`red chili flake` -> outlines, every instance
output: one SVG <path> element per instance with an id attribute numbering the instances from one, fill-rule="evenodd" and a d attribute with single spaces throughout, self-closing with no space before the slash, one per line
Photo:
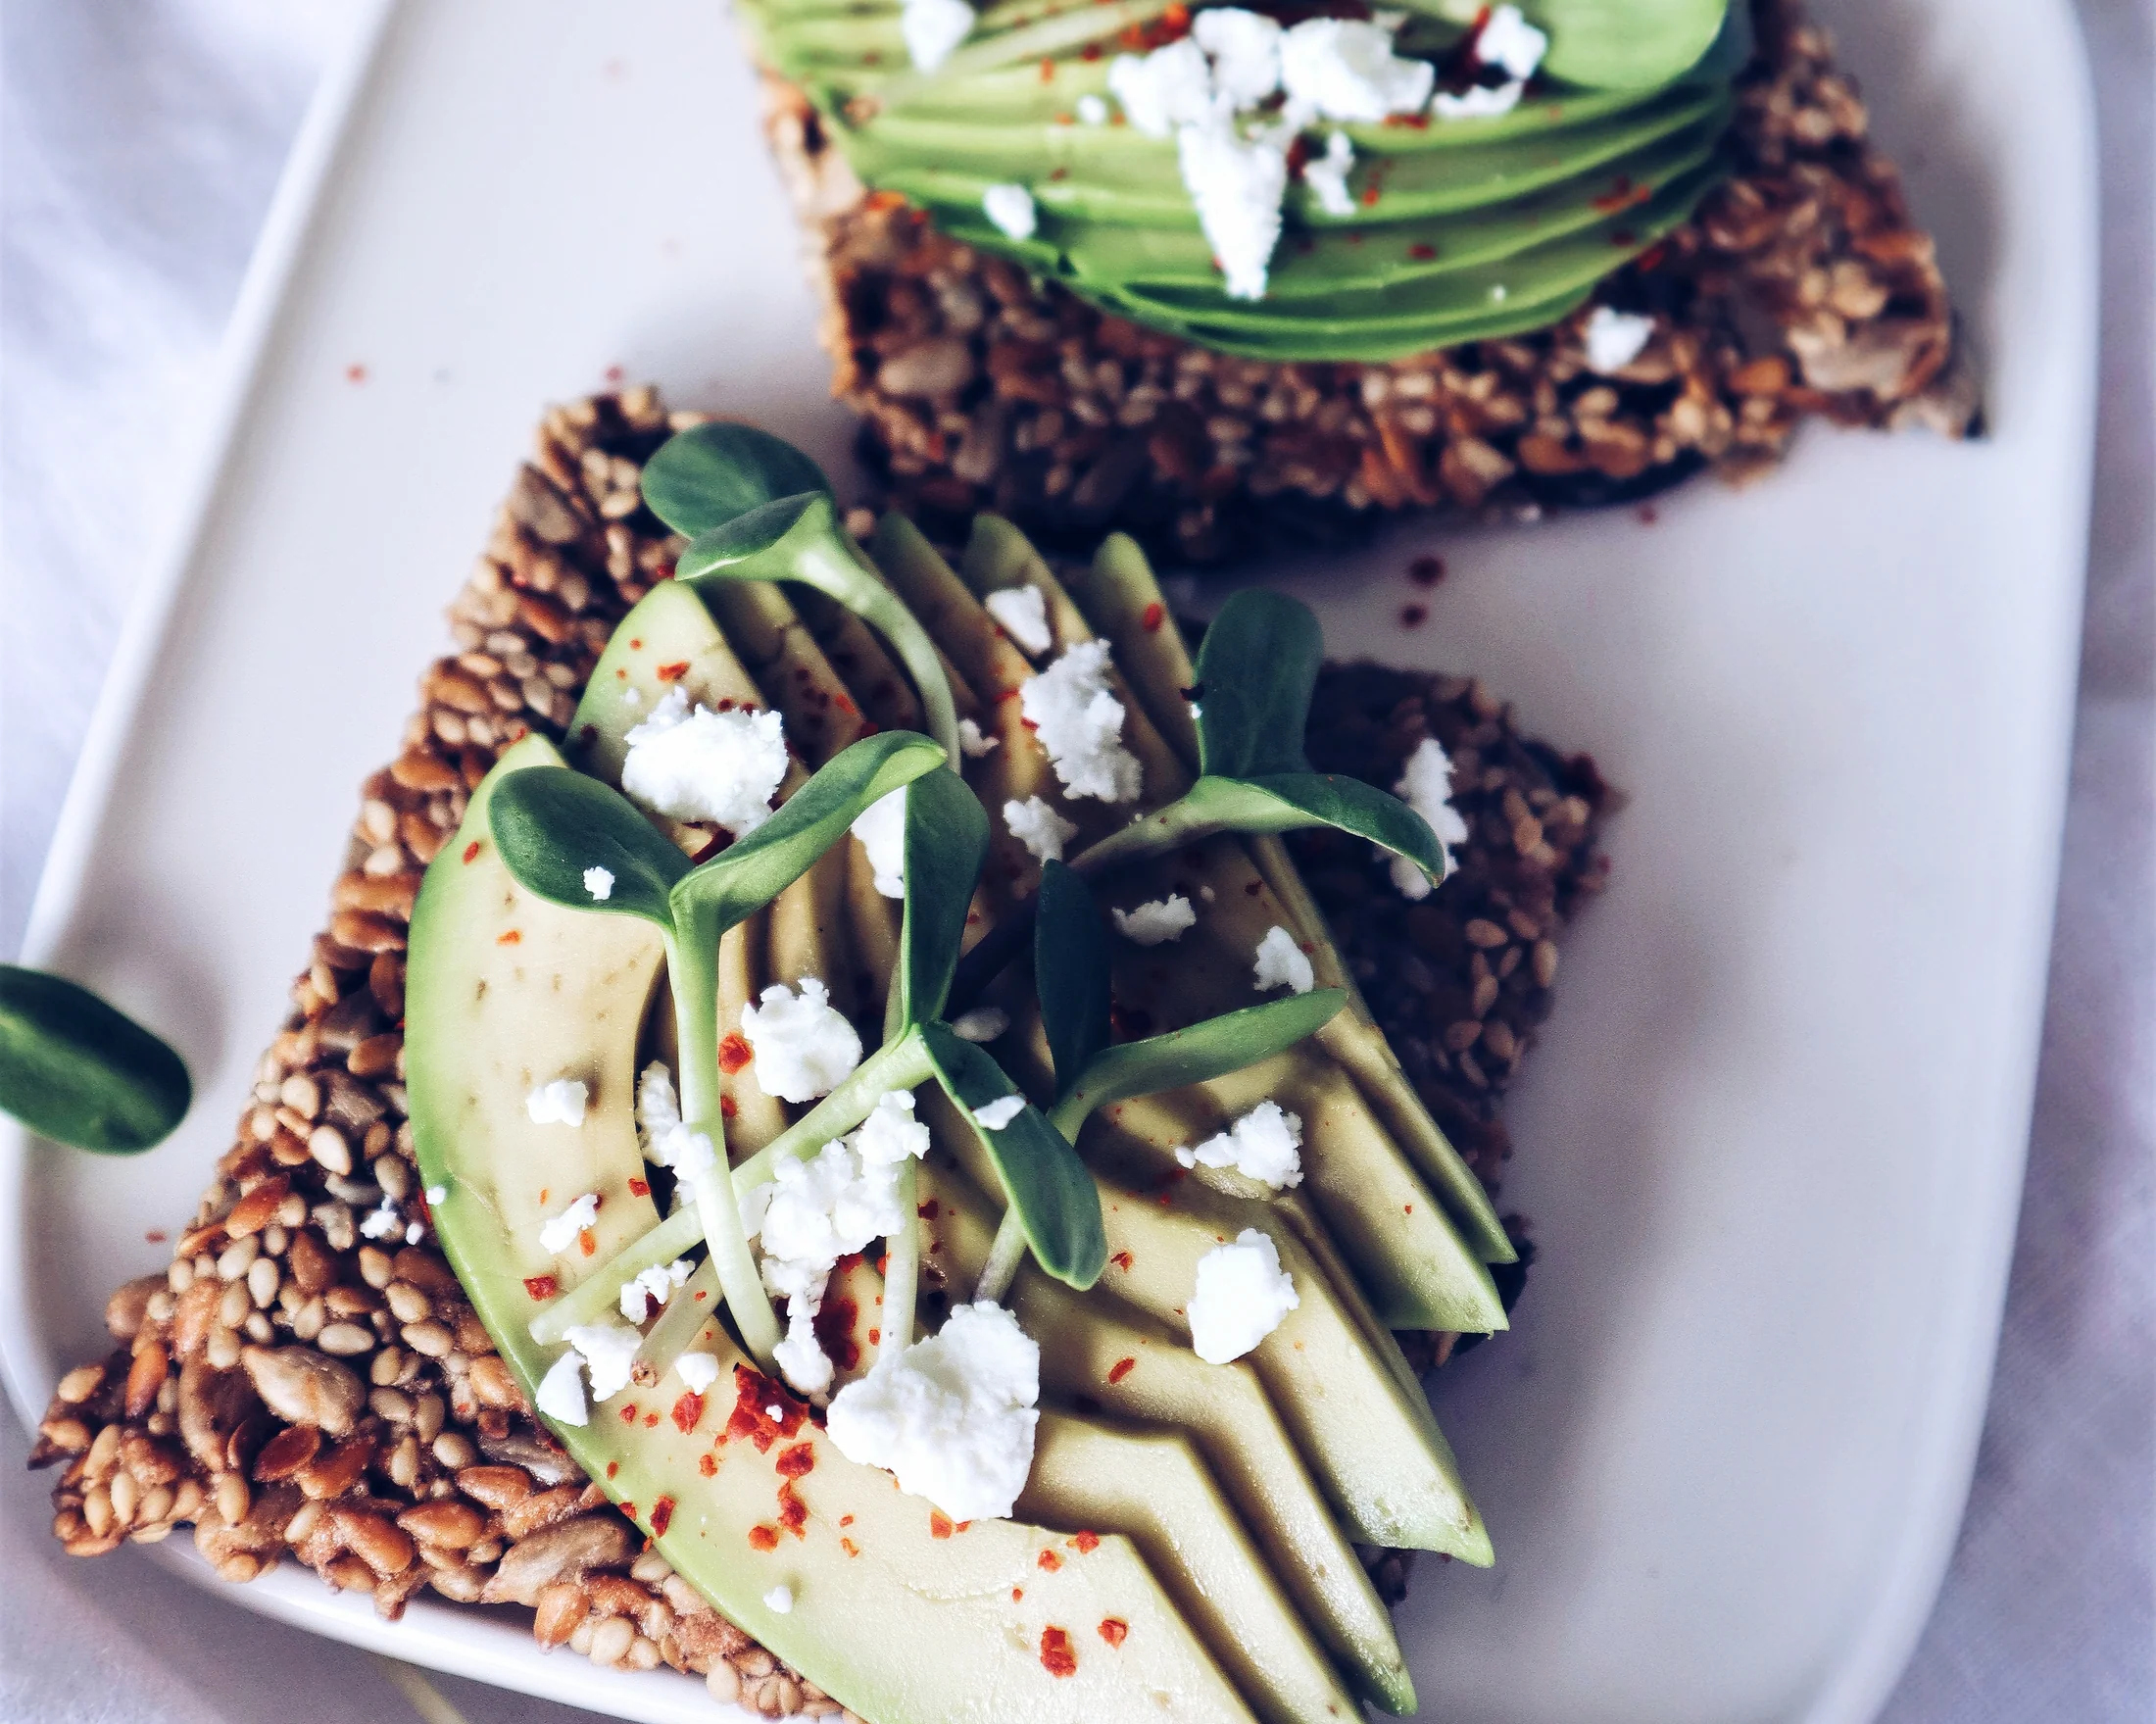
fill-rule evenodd
<path id="1" fill-rule="evenodd" d="M 852 1331 L 859 1313 L 855 1300 L 839 1297 L 827 1297 L 812 1320 L 812 1330 L 824 1353 L 840 1370 L 852 1370 L 859 1361 L 859 1349 Z"/>
<path id="2" fill-rule="evenodd" d="M 637 1505 L 631 1501 L 622 1501 L 618 1505 L 622 1512 L 632 1520 L 636 1518 L 638 1512 Z"/>
<path id="3" fill-rule="evenodd" d="M 1435 247 L 1420 242 L 1409 245 L 1407 255 L 1411 261 L 1426 262 L 1435 260 L 1438 254 Z"/>
<path id="4" fill-rule="evenodd" d="M 467 864 L 474 861 L 480 853 L 482 846 L 480 841 L 474 840 L 467 844 L 462 855 L 463 862 Z"/>
<path id="5" fill-rule="evenodd" d="M 668 683 L 680 680 L 690 670 L 690 662 L 684 661 L 659 665 L 656 669 L 656 675 L 660 681 Z"/>
<path id="6" fill-rule="evenodd" d="M 655 1428 L 661 1423 L 661 1414 L 655 1411 L 645 1414 L 643 1421 L 646 1428 Z"/>
<path id="7" fill-rule="evenodd" d="M 1052 1676 L 1065 1678 L 1076 1674 L 1078 1662 L 1067 1631 L 1052 1626 L 1044 1629 L 1041 1640 L 1040 1661 Z"/>
<path id="8" fill-rule="evenodd" d="M 651 1512 L 649 1523 L 654 1536 L 663 1537 L 669 1525 L 674 1506 L 673 1499 L 662 1496 L 655 1503 Z"/>
<path id="9" fill-rule="evenodd" d="M 717 1469 L 717 1459 L 712 1453 L 705 1453 L 699 1456 L 698 1467 L 701 1475 L 708 1478 L 714 1476 Z"/>
<path id="10" fill-rule="evenodd" d="M 720 1102 L 720 1109 L 722 1117 L 729 1119 L 736 1117 L 738 1113 L 738 1104 L 732 1096 L 722 1096 Z"/>
<path id="11" fill-rule="evenodd" d="M 606 1470 L 606 1476 L 610 1481 L 617 1475 L 619 1462 L 615 1461 L 609 1461 Z"/>
<path id="12" fill-rule="evenodd" d="M 736 1364 L 737 1401 L 719 1442 L 746 1437 L 761 1453 L 768 1453 L 773 1443 L 782 1437 L 793 1437 L 801 1428 L 805 1415 L 803 1405 L 780 1384 L 748 1366 Z"/>
<path id="13" fill-rule="evenodd" d="M 1134 1266 L 1134 1258 L 1131 1253 L 1127 1250 L 1114 1253 L 1109 1260 L 1115 1263 L 1118 1267 L 1127 1272 Z"/>
<path id="14" fill-rule="evenodd" d="M 926 1202 L 917 1206 L 917 1214 L 920 1218 L 932 1221 L 939 1217 L 940 1211 L 940 1205 L 938 1200 L 932 1198 Z"/>
<path id="15" fill-rule="evenodd" d="M 1428 618 L 1428 608 L 1419 604 L 1410 604 L 1401 608 L 1398 618 L 1401 627 L 1412 628 L 1420 626 Z"/>
<path id="16" fill-rule="evenodd" d="M 620 1410 L 619 1417 L 624 1424 L 634 1424 L 639 1409 L 634 1402 L 625 1404 Z"/>
<path id="17" fill-rule="evenodd" d="M 520 931 L 513 928 L 498 936 L 497 945 L 510 946 L 519 944 L 521 938 Z"/>
<path id="18" fill-rule="evenodd" d="M 804 1442 L 780 1452 L 775 1460 L 775 1466 L 781 1477 L 798 1478 L 811 1471 L 816 1463 L 812 1443 Z"/>
<path id="19" fill-rule="evenodd" d="M 589 1228 L 579 1230 L 577 1238 L 580 1254 L 586 1256 L 594 1256 L 596 1252 L 596 1241 L 593 1233 Z"/>
<path id="20" fill-rule="evenodd" d="M 852 700 L 844 692 L 834 696 L 834 703 L 842 714 L 851 716 L 858 716 L 858 711 Z"/>
<path id="21" fill-rule="evenodd" d="M 1164 605 L 1157 601 L 1148 603 L 1142 616 L 1142 625 L 1149 632 L 1157 631 L 1164 621 L 1166 614 Z"/>
<path id="22" fill-rule="evenodd" d="M 748 1543 L 755 1550 L 767 1552 L 777 1549 L 778 1535 L 774 1528 L 764 1525 L 758 1525 L 751 1528 L 747 1536 Z"/>
<path id="23" fill-rule="evenodd" d="M 1379 202 L 1381 193 L 1379 184 L 1374 181 L 1366 185 L 1361 195 L 1360 201 L 1366 207 L 1373 207 Z"/>
<path id="24" fill-rule="evenodd" d="M 1045 1571 L 1054 1573 L 1061 1568 L 1062 1560 L 1054 1550 L 1044 1549 L 1037 1554 L 1037 1565 Z"/>
<path id="25" fill-rule="evenodd" d="M 162 1229 L 151 1228 L 145 1231 L 144 1238 L 146 1243 L 155 1244 L 165 1243 L 169 1237 L 168 1233 Z"/>
<path id="26" fill-rule="evenodd" d="M 1014 1586 L 1011 1590 L 1011 1598 L 1014 1602 L 1022 1601 L 1024 1595 L 1022 1587 L 1018 1587 Z"/>
<path id="27" fill-rule="evenodd" d="M 932 1509 L 930 1515 L 930 1528 L 932 1539 L 947 1540 L 953 1536 L 954 1524 L 941 1510 Z"/>
<path id="28" fill-rule="evenodd" d="M 1128 1636 L 1129 1626 L 1123 1619 L 1108 1617 L 1102 1620 L 1098 1627 L 1099 1636 L 1112 1648 L 1119 1648 Z"/>
<path id="29" fill-rule="evenodd" d="M 779 1509 L 779 1525 L 799 1539 L 806 1536 L 804 1530 L 808 1517 L 808 1504 L 795 1491 L 792 1482 L 789 1480 L 781 1484 L 778 1494 Z"/>
<path id="30" fill-rule="evenodd" d="M 844 1536 L 840 1540 L 840 1545 L 845 1553 L 850 1557 L 858 1557 L 859 1550 L 854 1541 Z"/>
<path id="31" fill-rule="evenodd" d="M 1107 1372 L 1107 1382 L 1111 1385 L 1117 1384 L 1135 1368 L 1136 1362 L 1135 1357 L 1125 1356 L 1114 1363 Z"/>
<path id="32" fill-rule="evenodd" d="M 1090 1553 L 1098 1548 L 1101 1542 L 1099 1536 L 1090 1530 L 1081 1530 L 1071 1541 L 1082 1555 Z"/>
<path id="33" fill-rule="evenodd" d="M 1051 58 L 1045 57 L 1039 63 L 1040 77 L 1043 83 L 1053 82 L 1055 73 L 1054 61 Z"/>
<path id="34" fill-rule="evenodd" d="M 523 1284 L 528 1296 L 535 1301 L 542 1302 L 553 1299 L 559 1291 L 558 1278 L 551 1274 L 543 1274 L 524 1278 Z"/>
<path id="35" fill-rule="evenodd" d="M 1637 517 L 1642 525 L 1654 525 L 1658 520 L 1658 512 L 1653 504 L 1649 503 L 1641 505 L 1637 512 Z"/>
<path id="36" fill-rule="evenodd" d="M 881 1336 L 880 1327 L 871 1327 L 868 1332 L 868 1339 L 871 1345 L 880 1346 Z"/>
<path id="37" fill-rule="evenodd" d="M 1435 587 L 1446 576 L 1446 566 L 1440 557 L 1433 555 L 1425 555 L 1415 559 L 1409 566 L 1408 577 L 1415 585 L 1426 588 Z"/>
<path id="38" fill-rule="evenodd" d="M 368 368 L 363 364 L 355 363 L 347 366 L 345 369 L 345 378 L 349 383 L 360 384 L 367 381 L 368 374 Z"/>
<path id="39" fill-rule="evenodd" d="M 631 650 L 641 651 L 645 644 L 641 638 L 632 638 L 628 644 Z"/>
<path id="40" fill-rule="evenodd" d="M 625 378 L 625 371 L 623 367 L 617 364 L 607 367 L 604 374 L 608 382 L 617 384 Z M 606 70 L 608 76 L 619 77 L 623 71 L 618 62 L 609 61 Z"/>
<path id="41" fill-rule="evenodd" d="M 718 1058 L 721 1071 L 729 1075 L 736 1073 L 751 1062 L 754 1057 L 753 1049 L 739 1032 L 729 1031 L 721 1038 L 718 1049 Z"/>
<path id="42" fill-rule="evenodd" d="M 639 1177 L 631 1177 L 627 1183 L 630 1194 L 647 1198 L 650 1194 L 650 1187 L 647 1181 Z"/>
<path id="43" fill-rule="evenodd" d="M 1407 1204 L 1403 1204 L 1403 1213 L 1407 1213 L 1411 1214 L 1413 1207 L 1411 1203 Z"/>

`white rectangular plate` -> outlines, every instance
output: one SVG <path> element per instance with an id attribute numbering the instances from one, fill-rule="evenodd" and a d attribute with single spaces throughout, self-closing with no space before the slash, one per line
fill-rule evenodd
<path id="1" fill-rule="evenodd" d="M 1824 5 L 1902 158 L 1985 362 L 1990 436 L 1975 444 L 1812 431 L 1785 471 L 1741 494 L 1698 483 L 1658 506 L 1501 532 L 1400 528 L 1369 550 L 1270 571 L 1321 604 L 1334 650 L 1485 673 L 1540 732 L 1593 753 L 1632 801 L 1610 829 L 1615 883 L 1568 946 L 1559 1008 L 1510 1113 L 1520 1156 L 1504 1197 L 1531 1217 L 1544 1254 L 1511 1335 L 1446 1371 L 1437 1395 L 1501 1553 L 1490 1574 L 1425 1563 L 1402 1622 L 1427 1708 L 1447 1719 L 1567 1724 L 1864 1720 L 1876 1710 L 1914 1642 L 1952 1543 L 1982 1415 L 2023 1165 L 2064 787 L 2085 523 L 2094 308 L 2091 127 L 2079 43 L 2066 0 L 1834 0 Z M 141 605 L 94 729 L 34 912 L 26 959 L 85 978 L 180 1041 L 200 1098 L 184 1132 L 148 1159 L 118 1162 L 0 1143 L 0 1340 L 15 1404 L 34 1422 L 61 1364 L 96 1354 L 109 1286 L 166 1261 L 148 1235 L 189 1215 L 324 907 L 362 777 L 391 753 L 424 661 L 540 408 L 624 375 L 771 426 L 842 466 L 850 425 L 828 402 L 796 231 L 757 134 L 755 90 L 725 17 L 711 0 L 461 0 L 385 10 L 320 102 L 244 298 L 222 432 L 191 520 Z M 421 1662 L 639 1720 L 711 1718 L 700 1685 L 542 1655 L 521 1627 L 420 1601 L 395 1626 L 287 1566 L 233 1601 Z M 1435 546 L 1452 568 L 1419 630 L 1398 625 L 1408 558 Z M 159 1552 L 206 1579 L 179 1540 Z"/>

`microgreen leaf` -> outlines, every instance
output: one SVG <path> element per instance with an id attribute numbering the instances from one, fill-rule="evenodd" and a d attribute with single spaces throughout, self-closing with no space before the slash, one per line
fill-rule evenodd
<path id="1" fill-rule="evenodd" d="M 1109 1039 L 1110 984 L 1108 935 L 1089 888 L 1073 869 L 1056 860 L 1044 863 L 1034 929 L 1035 977 L 1043 1021 L 1054 1064 L 1058 1101 L 1071 1090 Z"/>
<path id="2" fill-rule="evenodd" d="M 941 766 L 913 780 L 907 789 L 904 834 L 905 925 L 901 974 L 901 1021 L 908 1025 L 941 1017 L 948 998 L 976 886 L 991 837 L 985 809 L 955 771 Z"/>
<path id="3" fill-rule="evenodd" d="M 670 931 L 674 925 L 669 894 L 689 869 L 688 861 L 623 795 L 595 779 L 564 766 L 534 766 L 507 774 L 494 786 L 489 803 L 489 828 L 505 864 L 520 886 L 546 901 L 572 908 L 638 915 Z M 586 871 L 601 866 L 613 877 L 608 897 L 596 900 L 585 882 Z"/>
<path id="4" fill-rule="evenodd" d="M 1071 1136 L 1090 1112 L 1116 1102 L 1206 1082 L 1272 1058 L 1317 1031 L 1348 1002 L 1344 989 L 1320 989 L 1239 1010 L 1170 1033 L 1102 1049 L 1054 1108 L 1055 1123 Z"/>
<path id="5" fill-rule="evenodd" d="M 816 463 L 783 440 L 751 425 L 714 421 L 673 435 L 643 467 L 642 491 L 646 504 L 673 530 L 693 537 L 774 499 L 805 492 L 829 492 L 829 482 Z"/>
<path id="6" fill-rule="evenodd" d="M 1249 588 L 1232 596 L 1207 627 L 1197 664 L 1200 766 L 1203 773 L 1239 778 L 1309 771 L 1303 742 L 1309 705 L 1324 653 L 1321 629 L 1309 608 L 1284 595 Z"/>
<path id="7" fill-rule="evenodd" d="M 61 977 L 12 965 L 0 965 L 0 1108 L 48 1140 L 102 1154 L 127 1155 L 148 1150 L 168 1137 L 184 1115 L 192 1099 L 190 1077 L 178 1055 L 155 1035 L 89 991 Z"/>
<path id="8" fill-rule="evenodd" d="M 1095 1284 L 1105 1263 L 1105 1237 L 1097 1185 L 1071 1146 L 1039 1109 L 1029 1104 L 1004 1126 L 990 1129 L 973 1116 L 978 1108 L 1018 1092 L 994 1059 L 979 1047 L 959 1039 L 943 1024 L 925 1024 L 919 1031 L 943 1088 L 963 1111 L 988 1150 L 1034 1256 L 1047 1273 L 1081 1291 Z"/>
<path id="9" fill-rule="evenodd" d="M 1250 832 L 1279 832 L 1326 825 L 1368 840 L 1414 862 L 1435 885 L 1446 877 L 1446 862 L 1442 845 L 1425 820 L 1400 800 L 1359 780 L 1342 775 L 1296 771 L 1247 779 L 1200 777 L 1182 801 L 1193 823 L 1205 829 Z"/>

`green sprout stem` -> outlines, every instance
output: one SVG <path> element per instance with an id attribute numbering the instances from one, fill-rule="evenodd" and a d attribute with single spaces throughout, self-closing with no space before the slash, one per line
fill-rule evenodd
<path id="1" fill-rule="evenodd" d="M 561 1343 L 568 1328 L 598 1319 L 617 1304 L 620 1288 L 643 1270 L 674 1260 L 704 1238 L 700 1212 L 692 1206 L 682 1207 L 625 1247 L 571 1289 L 543 1307 L 527 1326 L 534 1341 L 544 1346 Z"/>
<path id="2" fill-rule="evenodd" d="M 772 1179 L 781 1161 L 807 1158 L 862 1124 L 885 1093 L 913 1090 L 935 1074 L 920 1038 L 909 1031 L 873 1054 L 796 1123 L 734 1169 L 734 1188 L 742 1194 Z"/>
<path id="3" fill-rule="evenodd" d="M 1017 1207 L 1006 1206 L 976 1286 L 975 1299 L 1002 1303 L 1029 1249 Z M 1047 1117 L 1060 1135 L 1075 1147 L 1079 1132 L 1092 1109 L 1081 1092 L 1074 1092 L 1047 1110 Z"/>
<path id="4" fill-rule="evenodd" d="M 909 1157 L 898 1171 L 898 1201 L 904 1220 L 898 1232 L 887 1239 L 884 1272 L 884 1301 L 881 1312 L 876 1368 L 883 1368 L 899 1359 L 911 1344 L 914 1330 L 920 1257 L 919 1222 L 916 1210 L 916 1174 L 914 1161 Z"/>

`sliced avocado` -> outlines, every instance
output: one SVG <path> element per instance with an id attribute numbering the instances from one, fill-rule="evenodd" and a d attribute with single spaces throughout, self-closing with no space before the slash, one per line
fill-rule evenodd
<path id="1" fill-rule="evenodd" d="M 645 1409 L 633 1388 L 579 1426 L 553 1426 L 573 1457 L 703 1595 L 778 1655 L 855 1710 L 897 1724 L 1117 1717 L 1140 1696 L 1149 1717 L 1246 1721 L 1251 1715 L 1128 1539 L 1111 1535 L 1076 1560 L 1057 1535 L 1017 1521 L 975 1522 L 961 1535 L 880 1472 L 850 1463 L 751 1368 L 713 1320 L 695 1339 L 722 1367 L 709 1398 L 662 1389 Z M 486 816 L 492 787 L 508 772 L 560 761 L 550 744 L 532 737 L 510 752 L 473 795 L 464 824 L 430 868 L 414 913 L 407 988 L 409 1095 L 422 1179 L 445 1190 L 433 1212 L 438 1235 L 467 1296 L 529 1399 L 557 1356 L 526 1329 L 545 1277 L 565 1287 L 659 1221 L 643 1181 L 632 1117 L 631 1078 L 640 1019 L 658 969 L 658 934 L 639 921 L 564 910 L 525 896 L 494 855 Z M 532 1125 L 522 1104 L 534 1083 L 575 1073 L 592 1087 L 585 1124 L 577 1128 Z M 556 1258 L 537 1245 L 539 1222 L 587 1190 L 603 1197 L 588 1249 Z M 723 1434 L 737 1409 L 764 1440 Z M 1108 1639 L 1099 1629 L 1111 1620 L 1128 1628 Z M 783 1417 L 759 1415 L 768 1397 Z"/>
<path id="2" fill-rule="evenodd" d="M 1631 89 L 1650 88 L 1684 75 L 1705 56 L 1723 31 L 1726 13 L 1743 9 L 1728 0 L 1627 0 L 1620 6 L 1605 0 L 1528 0 L 1521 10 L 1550 36 L 1543 67 L 1548 75 L 1590 87 Z"/>

